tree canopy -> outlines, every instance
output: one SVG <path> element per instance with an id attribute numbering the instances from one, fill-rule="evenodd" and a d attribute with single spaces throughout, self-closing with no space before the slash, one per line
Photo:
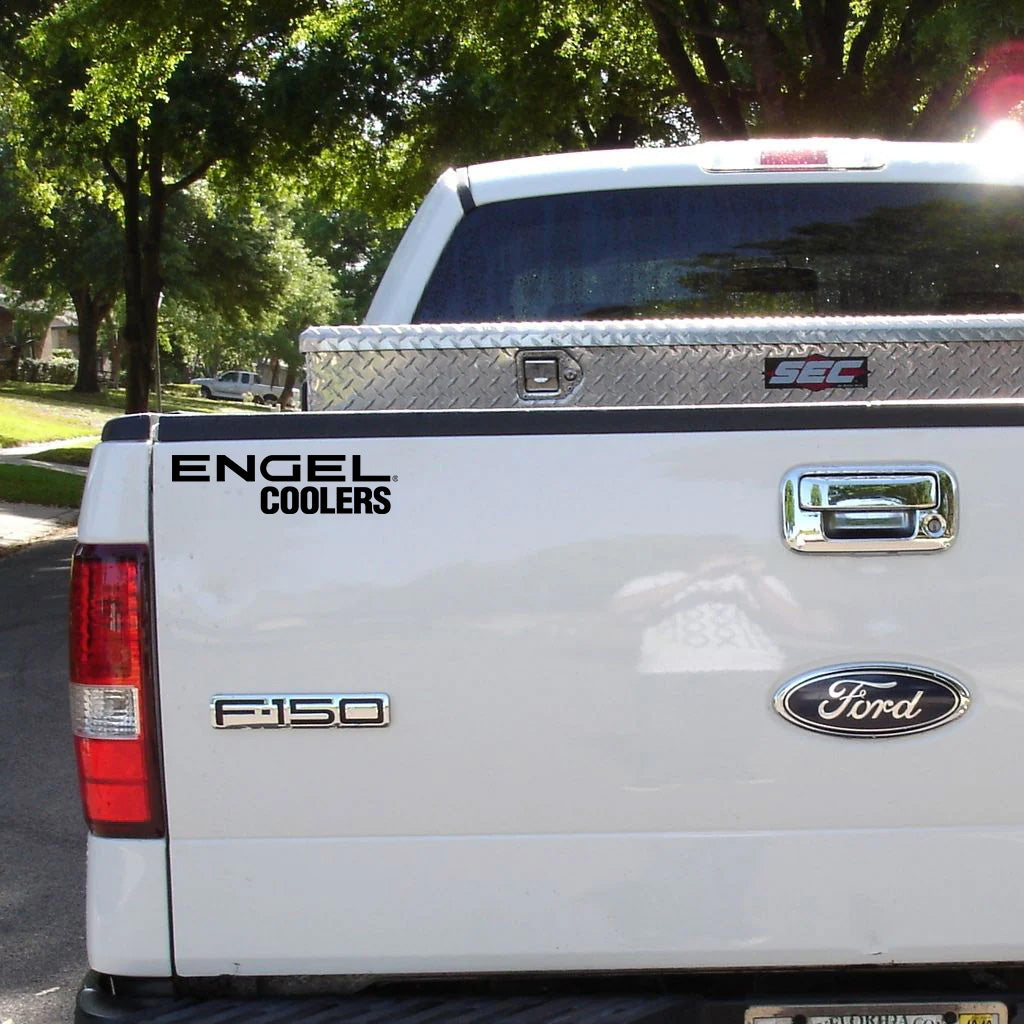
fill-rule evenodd
<path id="1" fill-rule="evenodd" d="M 1022 116 L 1024 82 L 1024 0 L 488 0 L 453 0 L 433 6 L 407 0 L 240 0 L 218 5 L 172 0 L 11 0 L 0 11 L 0 145 L 21 191 L 17 199 L 43 225 L 83 225 L 92 217 L 117 225 L 129 410 L 147 408 L 160 307 L 181 337 L 209 337 L 233 323 L 277 352 L 284 324 L 305 316 L 360 314 L 400 226 L 438 173 L 449 165 L 559 150 L 668 144 L 750 136 L 859 135 L 929 139 L 966 139 L 995 117 Z M 297 303 L 287 266 L 321 292 Z M 111 291 L 96 267 L 83 275 L 106 303 Z M 101 258 L 66 246 L 64 255 L 80 266 Z"/>
<path id="2" fill-rule="evenodd" d="M 253 182 L 290 166 L 311 144 L 376 114 L 374 97 L 390 95 L 391 82 L 380 83 L 374 55 L 353 52 L 354 35 L 343 30 L 343 18 L 328 19 L 335 31 L 326 35 L 321 22 L 332 5 L 314 0 L 250 0 L 224 5 L 166 3 L 139 5 L 122 0 L 65 0 L 51 5 L 28 3 L 0 15 L 0 66 L 9 108 L 20 116 L 22 152 L 56 141 L 65 157 L 54 173 L 74 177 L 97 161 L 103 168 L 104 184 L 117 190 L 122 228 L 128 409 L 146 409 L 152 377 L 158 313 L 165 284 L 163 263 L 169 203 L 222 164 L 239 177 Z"/>
<path id="3" fill-rule="evenodd" d="M 656 36 L 658 50 L 690 108 L 703 138 L 725 138 L 751 135 L 877 135 L 900 138 L 958 139 L 976 126 L 989 76 L 1001 77 L 1008 64 L 1024 65 L 1021 53 L 1004 45 L 1024 32 L 1024 4 L 1010 0 L 980 0 L 971 3 L 942 0 L 801 0 L 797 2 L 738 0 L 642 0 Z"/>

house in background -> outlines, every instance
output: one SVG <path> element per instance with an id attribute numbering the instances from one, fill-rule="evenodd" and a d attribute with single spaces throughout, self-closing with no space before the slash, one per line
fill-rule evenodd
<path id="1" fill-rule="evenodd" d="M 50 323 L 40 337 L 33 339 L 32 343 L 21 348 L 19 357 L 28 357 L 48 362 L 52 359 L 54 350 L 70 349 L 76 359 L 79 351 L 77 318 L 73 312 L 65 312 L 55 317 Z M 11 361 L 17 332 L 15 320 L 18 309 L 35 312 L 31 306 L 16 309 L 0 304 L 0 363 L 7 363 Z"/>
<path id="2" fill-rule="evenodd" d="M 76 359 L 79 354 L 79 346 L 77 318 L 74 313 L 64 312 L 53 319 L 37 347 L 38 353 L 35 358 L 48 362 L 52 357 L 53 351 L 61 349 L 70 350 Z"/>

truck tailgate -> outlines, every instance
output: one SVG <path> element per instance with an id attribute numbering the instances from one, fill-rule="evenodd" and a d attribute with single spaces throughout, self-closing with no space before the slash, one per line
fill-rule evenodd
<path id="1" fill-rule="evenodd" d="M 1024 958 L 1024 892 L 1012 881 L 1024 842 L 1018 738 L 1024 730 L 1018 618 L 1023 589 L 1012 531 L 1013 511 L 1024 503 L 1018 420 L 979 403 L 977 415 L 949 406 L 782 409 L 383 414 L 163 419 L 153 453 L 153 548 L 175 960 L 179 974 L 395 973 L 947 962 Z M 881 556 L 796 553 L 783 544 L 781 480 L 794 466 L 913 466 L 940 464 L 958 480 L 961 530 L 950 550 Z M 972 695 L 968 712 L 948 725 L 918 734 L 869 740 L 808 731 L 775 712 L 772 695 L 791 678 L 827 666 L 879 662 L 925 666 L 959 681 Z M 218 694 L 281 696 L 326 694 L 388 695 L 390 724 L 366 728 L 214 728 L 210 701 Z"/>

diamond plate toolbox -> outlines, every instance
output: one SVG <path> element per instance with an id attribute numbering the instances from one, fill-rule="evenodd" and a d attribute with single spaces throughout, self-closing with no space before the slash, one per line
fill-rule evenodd
<path id="1" fill-rule="evenodd" d="M 301 336 L 301 349 L 306 354 L 310 410 L 439 410 L 541 407 L 610 407 L 724 405 L 780 403 L 1012 399 L 1024 398 L 1024 314 L 1003 315 L 603 321 L 560 323 L 310 327 Z"/>

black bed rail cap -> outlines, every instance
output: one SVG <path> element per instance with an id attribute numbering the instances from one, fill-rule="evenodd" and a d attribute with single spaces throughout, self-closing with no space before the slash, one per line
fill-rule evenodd
<path id="1" fill-rule="evenodd" d="M 214 414 L 164 415 L 154 435 L 159 442 L 246 441 L 394 437 L 483 436 L 585 434 L 726 432 L 752 431 L 1024 426 L 1024 401 L 942 400 L 899 403 L 779 403 L 738 406 L 470 410 L 356 411 L 246 415 Z"/>
<path id="2" fill-rule="evenodd" d="M 121 416 L 110 420 L 104 425 L 102 433 L 102 441 L 148 441 L 151 437 L 159 416 L 151 413 L 140 413 Z"/>

